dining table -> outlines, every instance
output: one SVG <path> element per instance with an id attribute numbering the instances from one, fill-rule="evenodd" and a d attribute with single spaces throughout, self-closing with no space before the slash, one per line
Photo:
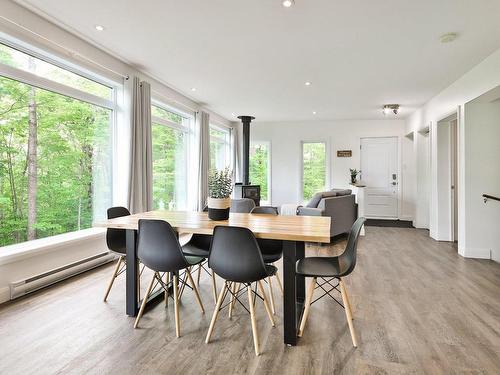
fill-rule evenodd
<path id="1" fill-rule="evenodd" d="M 126 315 L 131 316 L 137 316 L 140 304 L 138 287 L 139 277 L 139 261 L 137 255 L 138 222 L 142 219 L 164 220 L 168 222 L 178 234 L 199 234 L 212 235 L 215 226 L 231 226 L 248 228 L 253 232 L 256 238 L 265 239 L 282 240 L 283 248 L 283 336 L 285 344 L 292 346 L 297 344 L 297 333 L 304 307 L 305 293 L 305 278 L 296 274 L 296 262 L 305 257 L 306 243 L 330 243 L 330 217 L 312 216 L 293 216 L 239 213 L 230 213 L 229 220 L 219 221 L 210 220 L 206 212 L 186 211 L 155 210 L 97 222 L 93 226 L 126 230 Z M 163 292 L 149 298 L 148 305 L 153 299 L 163 298 Z M 238 244 L 234 244 L 234 251 L 238 251 Z"/>

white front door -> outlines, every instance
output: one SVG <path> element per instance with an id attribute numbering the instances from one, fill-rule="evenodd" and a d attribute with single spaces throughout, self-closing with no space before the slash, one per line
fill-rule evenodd
<path id="1" fill-rule="evenodd" d="M 361 182 L 366 185 L 365 192 L 365 217 L 377 218 L 398 219 L 398 141 L 397 137 L 386 137 L 384 138 L 361 138 Z"/>

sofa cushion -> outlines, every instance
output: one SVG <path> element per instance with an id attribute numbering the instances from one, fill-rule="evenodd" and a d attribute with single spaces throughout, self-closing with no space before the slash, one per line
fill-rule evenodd
<path id="1" fill-rule="evenodd" d="M 325 198 L 334 197 L 338 194 L 336 192 L 332 190 L 333 191 L 320 192 L 315 194 L 307 204 L 306 207 L 311 208 L 316 208 L 321 200 L 321 199 Z"/>
<path id="2" fill-rule="evenodd" d="M 331 191 L 336 193 L 336 197 L 337 196 L 351 195 L 352 194 L 352 190 L 350 189 L 332 189 Z"/>

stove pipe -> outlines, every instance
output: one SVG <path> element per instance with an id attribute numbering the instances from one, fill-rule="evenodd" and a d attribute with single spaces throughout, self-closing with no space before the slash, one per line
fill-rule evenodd
<path id="1" fill-rule="evenodd" d="M 252 116 L 238 116 L 242 123 L 243 127 L 243 161 L 242 165 L 243 173 L 243 185 L 249 185 L 250 181 L 249 180 L 249 168 L 250 134 L 250 122 L 256 118 Z"/>

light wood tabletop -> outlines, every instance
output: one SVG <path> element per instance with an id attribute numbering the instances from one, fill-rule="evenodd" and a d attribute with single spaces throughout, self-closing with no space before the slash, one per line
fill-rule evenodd
<path id="1" fill-rule="evenodd" d="M 330 217 L 296 216 L 279 216 L 260 214 L 231 213 L 228 221 L 214 221 L 209 219 L 207 212 L 157 210 L 103 221 L 94 223 L 94 226 L 121 229 L 137 229 L 139 219 L 157 219 L 169 222 L 176 231 L 180 233 L 212 234 L 215 226 L 220 225 L 245 227 L 251 230 L 257 238 L 326 243 L 330 242 Z"/>

